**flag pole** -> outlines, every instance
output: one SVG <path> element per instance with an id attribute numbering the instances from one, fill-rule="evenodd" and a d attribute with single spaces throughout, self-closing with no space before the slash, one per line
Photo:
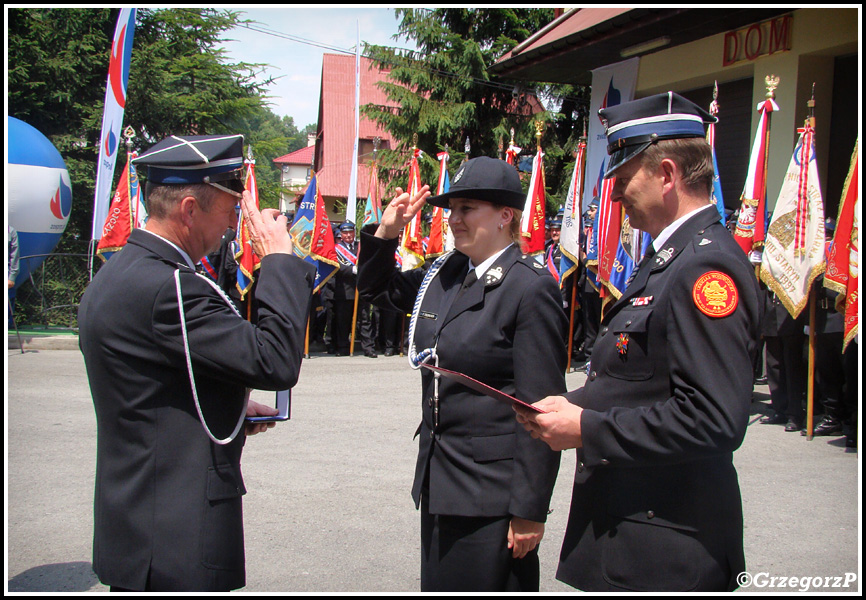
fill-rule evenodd
<path id="1" fill-rule="evenodd" d="M 809 338 L 807 392 L 807 408 L 806 423 L 807 441 L 811 441 L 813 437 L 814 415 L 814 389 L 816 336 L 815 332 L 816 312 L 816 295 L 814 291 L 814 286 L 810 286 L 809 291 Z M 806 120 L 806 128 L 814 129 L 815 123 L 814 113 L 815 99 L 815 83 L 813 82 L 811 99 L 807 103 L 809 115 Z M 806 148 L 806 140 L 803 142 L 803 161 L 808 160 L 807 153 L 812 151 Z"/>
<path id="2" fill-rule="evenodd" d="M 770 136 L 772 111 L 766 112 L 766 128 L 764 146 L 764 157 L 762 190 L 764 210 L 766 213 L 768 167 Z M 775 89 L 779 86 L 780 78 L 774 75 L 765 76 L 765 82 L 767 89 L 766 97 L 768 102 L 773 101 L 775 97 Z M 754 235 L 757 235 L 757 227 L 759 220 L 762 226 L 766 228 L 767 224 L 760 211 L 756 211 L 755 231 L 753 233 L 753 250 L 754 248 Z M 756 277 L 760 282 L 761 278 L 761 265 L 760 263 L 755 266 Z M 766 240 L 762 240 L 762 245 Z M 759 201 L 759 208 L 761 206 Z"/>
<path id="3" fill-rule="evenodd" d="M 572 368 L 573 354 L 574 317 L 575 313 L 576 291 L 578 283 L 577 278 L 577 269 L 574 269 L 571 275 L 572 279 L 572 283 L 571 298 L 569 306 L 569 326 L 568 349 L 568 367 L 566 373 L 571 372 Z M 572 211 L 575 212 L 574 206 L 581 206 L 585 179 L 585 161 L 582 161 L 578 175 L 578 187 L 575 191 L 575 196 L 572 201 L 573 205 Z M 579 141 L 578 150 L 575 154 L 575 160 L 579 159 L 581 145 L 585 145 L 587 137 L 586 126 L 585 121 L 583 134 Z M 582 210 L 578 209 L 576 212 L 582 219 Z"/>

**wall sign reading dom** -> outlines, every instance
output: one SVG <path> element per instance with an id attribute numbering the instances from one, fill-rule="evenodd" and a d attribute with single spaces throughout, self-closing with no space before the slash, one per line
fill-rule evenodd
<path id="1" fill-rule="evenodd" d="M 728 66 L 743 61 L 751 61 L 763 56 L 791 49 L 791 32 L 793 19 L 790 14 L 774 19 L 754 24 L 748 27 L 726 33 L 724 39 L 724 47 L 723 66 Z"/>

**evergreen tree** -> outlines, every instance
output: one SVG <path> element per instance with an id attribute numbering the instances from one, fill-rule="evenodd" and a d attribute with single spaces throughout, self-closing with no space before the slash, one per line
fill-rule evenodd
<path id="1" fill-rule="evenodd" d="M 398 35 L 413 39 L 419 51 L 408 51 L 367 44 L 366 53 L 383 69 L 390 70 L 390 80 L 379 84 L 391 100 L 400 105 L 399 110 L 373 105 L 364 106 L 364 114 L 384 126 L 400 143 L 395 151 L 382 153 L 381 163 L 391 171 L 392 186 L 405 185 L 405 162 L 415 133 L 420 147 L 429 157 L 422 165 L 423 181 L 435 181 L 438 170 L 434 154 L 448 144 L 453 171 L 462 162 L 465 139 L 471 144 L 470 156 L 499 156 L 509 145 L 511 128 L 515 128 L 515 142 L 528 154 L 536 153 L 535 120 L 546 122 L 542 146 L 546 156 L 546 179 L 549 190 L 548 210 L 553 211 L 561 202 L 559 198 L 564 162 L 572 157 L 562 146 L 576 146 L 576 139 L 570 142 L 578 105 L 586 101 L 581 90 L 560 86 L 543 88 L 546 93 L 564 97 L 558 114 L 547 112 L 527 86 L 507 82 L 486 71 L 497 59 L 553 19 L 553 10 L 520 8 L 486 9 L 444 8 L 440 9 L 395 9 L 400 22 Z"/>

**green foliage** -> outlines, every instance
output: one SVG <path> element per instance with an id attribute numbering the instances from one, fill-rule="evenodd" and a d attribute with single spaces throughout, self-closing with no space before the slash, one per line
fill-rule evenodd
<path id="1" fill-rule="evenodd" d="M 571 173 L 564 169 L 580 133 L 574 131 L 581 107 L 588 104 L 588 91 L 565 86 L 546 86 L 539 88 L 559 106 L 557 111 L 545 111 L 525 88 L 492 76 L 487 70 L 498 58 L 554 19 L 552 9 L 503 8 L 496 9 L 441 8 L 437 9 L 394 9 L 400 21 L 398 35 L 413 39 L 419 50 L 414 52 L 367 44 L 365 51 L 382 69 L 390 69 L 390 80 L 378 84 L 399 109 L 369 104 L 363 107 L 364 114 L 386 128 L 398 142 L 397 148 L 381 153 L 382 181 L 392 178 L 391 187 L 405 187 L 407 157 L 417 134 L 417 144 L 429 157 L 421 162 L 423 182 L 436 182 L 438 170 L 435 154 L 448 144 L 452 174 L 465 157 L 464 144 L 468 137 L 471 147 L 469 156 L 500 156 L 508 147 L 513 127 L 515 143 L 527 154 L 535 154 L 537 142 L 535 120 L 545 123 L 541 143 L 545 156 L 548 211 L 553 213 L 563 204 Z"/>
<path id="2" fill-rule="evenodd" d="M 221 47 L 225 34 L 242 21 L 237 13 L 229 10 L 184 8 L 176 9 L 139 9 L 137 13 L 124 122 L 135 130 L 134 148 L 143 150 L 171 134 L 188 135 L 242 133 L 253 151 L 262 206 L 278 206 L 279 172 L 271 160 L 306 145 L 305 132 L 299 132 L 291 118 L 279 119 L 266 106 L 266 93 L 270 80 L 257 82 L 256 77 L 265 65 L 228 62 Z M 72 181 L 73 210 L 58 252 L 75 245 L 75 240 L 89 240 L 92 222 L 92 208 L 110 51 L 119 9 L 94 9 L 9 8 L 8 114 L 27 122 L 49 138 L 65 160 Z M 112 191 L 121 173 L 126 157 L 125 148 L 119 152 Z"/>

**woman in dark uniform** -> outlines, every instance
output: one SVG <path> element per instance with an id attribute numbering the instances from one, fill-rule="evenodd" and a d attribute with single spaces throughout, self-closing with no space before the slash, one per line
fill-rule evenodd
<path id="1" fill-rule="evenodd" d="M 557 283 L 535 258 L 523 254 L 518 246 L 520 214 L 525 198 L 516 169 L 503 161 L 482 157 L 466 161 L 455 176 L 450 193 L 430 198 L 426 185 L 413 197 L 398 189 L 398 196 L 388 206 L 377 229 L 370 227 L 362 231 L 358 282 L 361 295 L 383 308 L 412 313 L 409 356 L 415 369 L 423 362 L 461 372 L 528 403 L 564 390 L 567 353 L 564 337 L 566 320 Z M 561 455 L 531 437 L 517 424 L 509 404 L 474 391 L 422 368 L 422 421 L 418 429 L 419 453 L 412 495 L 422 512 L 421 591 L 539 591 L 538 550 Z M 425 275 L 420 269 L 401 273 L 393 267 L 398 234 L 426 202 L 451 209 L 449 224 L 457 250 L 438 259 Z"/>

